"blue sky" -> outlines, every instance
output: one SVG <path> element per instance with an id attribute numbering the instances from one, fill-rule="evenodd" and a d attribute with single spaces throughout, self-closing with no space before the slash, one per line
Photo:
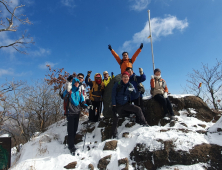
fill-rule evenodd
<path id="1" fill-rule="evenodd" d="M 142 67 L 147 76 L 147 80 L 144 84 L 148 90 L 149 86 L 150 77 L 153 73 L 150 41 L 147 38 L 149 34 L 147 9 L 151 10 L 151 21 L 155 62 L 155 67 L 162 69 L 162 77 L 166 80 L 170 93 L 183 93 L 181 86 L 185 86 L 188 72 L 192 72 L 192 68 L 201 69 L 201 63 L 208 63 L 211 67 L 216 61 L 216 59 L 221 59 L 222 50 L 221 46 L 222 18 L 221 12 L 222 4 L 222 0 L 111 0 L 113 1 L 103 0 L 86 1 L 78 0 L 52 0 L 42 1 L 20 0 L 13 0 L 12 7 L 18 5 L 22 4 L 27 5 L 20 10 L 19 9 L 18 14 L 24 13 L 34 25 L 19 25 L 17 32 L 0 33 L 0 45 L 5 45 L 17 38 L 25 29 L 34 38 L 35 44 L 30 46 L 27 50 L 29 55 L 20 54 L 11 48 L 0 49 L 1 62 L 0 65 L 0 84 L 4 83 L 6 79 L 9 80 L 25 80 L 29 82 L 36 79 L 43 79 L 47 73 L 46 64 L 48 63 L 55 68 L 63 68 L 70 73 L 75 72 L 81 72 L 85 74 L 89 70 L 93 70 L 92 74 L 105 71 L 109 72 L 113 71 L 115 75 L 120 73 L 120 68 L 116 61 L 108 49 L 108 44 L 111 44 L 113 49 L 120 55 L 124 51 L 128 51 L 131 57 L 139 47 L 140 43 L 144 42 L 144 47 L 134 64 L 134 71 L 139 75 L 138 68 Z M 5 17 L 8 14 L 3 10 L 1 16 Z"/>

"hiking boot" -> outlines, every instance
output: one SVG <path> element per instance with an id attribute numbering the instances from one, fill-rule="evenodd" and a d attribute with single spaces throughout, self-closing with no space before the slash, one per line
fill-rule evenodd
<path id="1" fill-rule="evenodd" d="M 164 118 L 170 118 L 171 117 L 168 113 L 166 114 L 165 114 Z"/>
<path id="2" fill-rule="evenodd" d="M 173 116 L 171 116 L 171 120 L 176 120 L 176 118 L 173 114 Z"/>
<path id="3" fill-rule="evenodd" d="M 71 155 L 75 156 L 75 151 L 78 150 L 74 147 L 71 149 L 70 150 Z"/>
<path id="4" fill-rule="evenodd" d="M 113 135 L 112 138 L 113 139 L 118 139 L 118 136 L 117 135 Z"/>
<path id="5" fill-rule="evenodd" d="M 142 127 L 149 127 L 149 125 L 147 124 L 142 124 Z"/>

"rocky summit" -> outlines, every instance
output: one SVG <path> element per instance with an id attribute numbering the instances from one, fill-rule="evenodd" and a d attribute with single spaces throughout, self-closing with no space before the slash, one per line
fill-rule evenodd
<path id="1" fill-rule="evenodd" d="M 163 110 L 157 102 L 150 98 L 145 98 L 144 103 L 144 116 L 151 127 L 144 127 L 132 121 L 131 117 L 120 117 L 118 124 L 118 135 L 116 139 L 112 139 L 111 129 L 112 127 L 112 118 L 105 116 L 100 122 L 94 123 L 86 123 L 87 117 L 82 117 L 79 126 L 78 133 L 75 140 L 77 149 L 75 157 L 71 155 L 66 145 L 67 141 L 67 129 L 65 120 L 60 121 L 48 127 L 48 130 L 32 139 L 27 143 L 22 146 L 21 151 L 17 153 L 13 153 L 12 161 L 14 165 L 11 170 L 22 169 L 27 169 L 33 166 L 36 170 L 49 169 L 57 170 L 64 169 L 88 169 L 111 170 L 115 169 L 130 170 L 137 170 L 146 169 L 151 170 L 162 169 L 193 169 L 197 170 L 202 169 L 222 169 L 222 124 L 221 113 L 217 113 L 213 111 L 199 98 L 195 96 L 190 96 L 172 95 L 168 97 L 172 103 L 175 114 L 176 120 L 171 120 L 167 118 L 163 118 Z M 83 148 L 85 138 L 85 147 Z"/>

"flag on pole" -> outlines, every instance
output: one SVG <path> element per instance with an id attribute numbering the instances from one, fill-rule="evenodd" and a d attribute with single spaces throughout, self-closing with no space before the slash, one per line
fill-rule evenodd
<path id="1" fill-rule="evenodd" d="M 199 83 L 199 87 L 197 88 L 200 88 L 202 84 L 203 83 Z"/>
<path id="2" fill-rule="evenodd" d="M 149 38 L 147 39 L 151 38 L 151 36 L 150 34 L 147 38 Z"/>

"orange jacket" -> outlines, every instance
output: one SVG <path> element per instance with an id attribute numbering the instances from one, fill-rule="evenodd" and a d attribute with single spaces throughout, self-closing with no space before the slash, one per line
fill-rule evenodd
<path id="1" fill-rule="evenodd" d="M 131 67 L 132 69 L 132 65 L 135 61 L 137 57 L 141 51 L 140 47 L 134 54 L 132 57 L 131 61 L 133 62 L 131 63 L 130 64 L 129 59 L 123 60 L 122 65 L 121 62 L 121 60 L 118 54 L 112 49 L 112 51 L 111 52 L 119 64 L 120 66 L 121 63 L 121 73 L 122 73 L 127 70 L 126 69 L 127 67 Z"/>

